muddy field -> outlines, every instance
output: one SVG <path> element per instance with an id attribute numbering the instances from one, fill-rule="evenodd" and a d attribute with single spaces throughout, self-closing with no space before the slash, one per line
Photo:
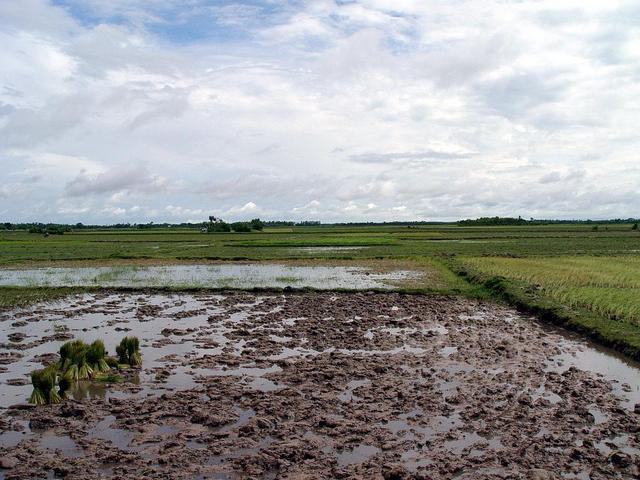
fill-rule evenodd
<path id="1" fill-rule="evenodd" d="M 0 430 L 0 479 L 60 478 L 295 479 L 362 478 L 479 479 L 483 478 L 568 479 L 638 478 L 640 464 L 640 377 L 638 368 L 503 307 L 463 299 L 384 294 L 288 294 L 284 295 L 119 293 L 107 292 L 70 298 L 66 301 L 0 313 Z M 72 399 L 58 405 L 33 408 L 24 404 L 30 392 L 28 372 L 55 358 L 59 346 L 69 338 L 104 339 L 110 352 L 126 333 L 142 339 L 143 369 L 129 372 L 124 384 L 78 384 Z"/>

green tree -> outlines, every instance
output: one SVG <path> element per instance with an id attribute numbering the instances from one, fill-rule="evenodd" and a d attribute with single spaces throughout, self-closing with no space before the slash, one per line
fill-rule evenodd
<path id="1" fill-rule="evenodd" d="M 243 222 L 238 222 L 231 224 L 231 228 L 234 232 L 241 233 L 247 233 L 251 231 L 251 227 L 249 223 Z"/>
<path id="2" fill-rule="evenodd" d="M 221 221 L 219 222 L 209 223 L 207 226 L 207 232 L 210 233 L 220 233 L 228 232 L 232 231 L 230 225 L 225 222 Z"/>
<path id="3" fill-rule="evenodd" d="M 258 218 L 250 220 L 250 225 L 251 229 L 258 231 L 262 231 L 264 227 L 264 222 L 262 221 Z"/>

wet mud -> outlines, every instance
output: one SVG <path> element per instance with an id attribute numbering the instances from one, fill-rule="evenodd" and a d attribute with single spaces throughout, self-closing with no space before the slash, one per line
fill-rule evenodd
<path id="1" fill-rule="evenodd" d="M 0 479 L 60 478 L 257 479 L 322 479 L 345 478 L 380 479 L 573 479 L 638 478 L 640 461 L 640 378 L 637 366 L 597 350 L 578 339 L 547 328 L 507 308 L 472 300 L 381 293 L 256 295 L 241 293 L 211 294 L 169 294 L 104 292 L 0 313 Z M 35 408 L 27 405 L 29 371 L 55 359 L 59 346 L 69 338 L 104 339 L 110 352 L 127 333 L 141 338 L 142 369 L 128 371 L 124 383 L 80 383 L 63 404 Z"/>

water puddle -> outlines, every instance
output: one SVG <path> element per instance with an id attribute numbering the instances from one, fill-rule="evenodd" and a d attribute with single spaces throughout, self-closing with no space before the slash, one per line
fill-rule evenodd
<path id="1" fill-rule="evenodd" d="M 44 449 L 57 453 L 61 453 L 65 457 L 73 458 L 82 456 L 83 452 L 73 440 L 66 436 L 60 436 L 50 431 L 46 431 L 41 433 L 37 431 L 40 445 Z"/>
<path id="2" fill-rule="evenodd" d="M 494 450 L 498 450 L 502 448 L 501 442 L 497 439 L 489 437 L 485 437 L 475 432 L 463 432 L 458 438 L 447 441 L 444 444 L 444 448 L 455 454 L 460 455 L 467 449 L 473 446 L 480 445 L 478 448 L 473 449 L 468 453 L 472 456 L 478 456 L 485 448 Z"/>
<path id="3" fill-rule="evenodd" d="M 337 461 L 339 465 L 344 466 L 359 464 L 364 462 L 380 452 L 380 449 L 371 445 L 361 444 L 348 451 L 339 452 L 337 455 Z"/>
<path id="4" fill-rule="evenodd" d="M 562 352 L 547 361 L 546 371 L 553 371 L 561 374 L 572 367 L 592 372 L 611 381 L 614 392 L 622 400 L 627 408 L 632 410 L 635 404 L 640 403 L 640 364 L 621 356 L 615 352 L 577 338 L 573 335 L 569 335 L 561 341 Z"/>
<path id="5" fill-rule="evenodd" d="M 18 422 L 20 430 L 10 430 L 0 433 L 0 447 L 8 448 L 13 447 L 17 445 L 24 440 L 27 440 L 33 437 L 33 434 L 29 428 L 29 422 L 25 421 L 20 421 Z"/>
<path id="6" fill-rule="evenodd" d="M 133 433 L 126 430 L 112 427 L 112 425 L 116 419 L 113 415 L 108 415 L 100 421 L 93 427 L 89 430 L 86 437 L 90 439 L 99 439 L 110 443 L 120 449 L 126 451 L 137 451 L 141 448 L 132 446 L 130 445 L 134 437 Z"/>
<path id="7" fill-rule="evenodd" d="M 457 352 L 458 348 L 459 347 L 453 346 L 444 346 L 438 353 L 444 357 L 448 357 Z"/>
<path id="8" fill-rule="evenodd" d="M 311 254 L 325 253 L 342 252 L 357 251 L 362 250 L 369 247 L 363 246 L 311 246 L 307 247 L 299 247 L 292 250 L 302 253 Z"/>
<path id="9" fill-rule="evenodd" d="M 360 380 L 353 380 L 349 382 L 346 387 L 345 391 L 344 391 L 338 395 L 338 399 L 344 402 L 350 402 L 360 400 L 360 398 L 354 395 L 353 391 L 362 386 L 367 385 L 371 383 L 369 379 L 364 379 Z"/>
<path id="10" fill-rule="evenodd" d="M 246 384 L 251 388 L 251 389 L 265 393 L 270 392 L 281 390 L 285 386 L 276 383 L 266 378 L 260 377 L 254 377 L 251 381 Z"/>

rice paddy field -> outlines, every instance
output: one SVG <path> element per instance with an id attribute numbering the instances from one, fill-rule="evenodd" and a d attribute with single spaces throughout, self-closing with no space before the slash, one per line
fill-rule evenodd
<path id="1" fill-rule="evenodd" d="M 486 257 L 465 259 L 465 263 L 477 270 L 490 275 L 497 275 L 517 279 L 539 288 L 547 295 L 570 306 L 584 307 L 613 320 L 628 321 L 640 327 L 640 257 L 626 257 L 562 256 L 549 258 L 512 258 Z"/>
<path id="2" fill-rule="evenodd" d="M 600 226 L 597 231 L 589 224 L 564 224 L 508 227 L 462 227 L 455 225 L 347 227 L 339 226 L 279 228 L 244 234 L 205 234 L 195 230 L 173 229 L 160 230 L 84 231 L 49 237 L 23 232 L 0 232 L 0 264 L 5 266 L 35 262 L 46 262 L 62 260 L 104 260 L 117 259 L 245 260 L 337 258 L 350 259 L 424 257 L 452 254 L 472 256 L 516 256 L 587 255 L 636 255 L 640 253 L 640 233 L 627 224 Z"/>
<path id="3" fill-rule="evenodd" d="M 621 479 L 640 479 L 640 234 L 629 225 L 575 225 L 516 227 L 461 227 L 456 225 L 281 228 L 243 234 L 204 234 L 196 230 L 88 231 L 46 236 L 21 232 L 0 233 L 0 480 L 45 478 L 264 479 L 292 478 L 345 479 Z"/>
<path id="4" fill-rule="evenodd" d="M 246 273 L 241 283 L 230 274 L 211 279 L 210 286 L 244 288 L 268 286 L 302 288 L 319 286 L 313 279 L 315 270 L 330 266 L 337 269 L 364 268 L 377 274 L 411 270 L 419 273 L 394 282 L 394 287 L 405 291 L 487 297 L 500 297 L 493 288 L 484 288 L 497 279 L 510 285 L 520 307 L 543 302 L 546 312 L 559 312 L 574 325 L 584 327 L 597 338 L 614 345 L 621 343 L 635 356 L 640 350 L 640 233 L 629 224 L 561 224 L 518 226 L 460 226 L 452 224 L 410 226 L 330 226 L 267 228 L 262 232 L 205 234 L 196 229 L 108 230 L 87 230 L 46 237 L 19 231 L 0 232 L 0 282 L 0 305 L 12 305 L 56 294 L 56 287 L 140 286 L 139 276 L 151 285 L 161 286 L 166 276 L 184 278 L 165 271 L 168 265 L 182 264 L 211 265 L 231 263 L 246 265 L 261 263 L 268 269 L 282 271 L 269 281 Z M 201 277 L 194 276 L 188 281 L 166 285 L 176 288 L 201 288 L 207 285 Z M 98 268 L 95 272 L 83 270 L 83 281 L 73 274 L 73 268 Z M 66 267 L 65 274 L 42 270 L 46 267 Z M 347 281 L 330 283 L 335 287 L 347 288 L 352 284 Z M 12 284 L 12 278 L 23 278 L 22 282 Z M 363 282 L 362 287 L 376 286 Z"/>

